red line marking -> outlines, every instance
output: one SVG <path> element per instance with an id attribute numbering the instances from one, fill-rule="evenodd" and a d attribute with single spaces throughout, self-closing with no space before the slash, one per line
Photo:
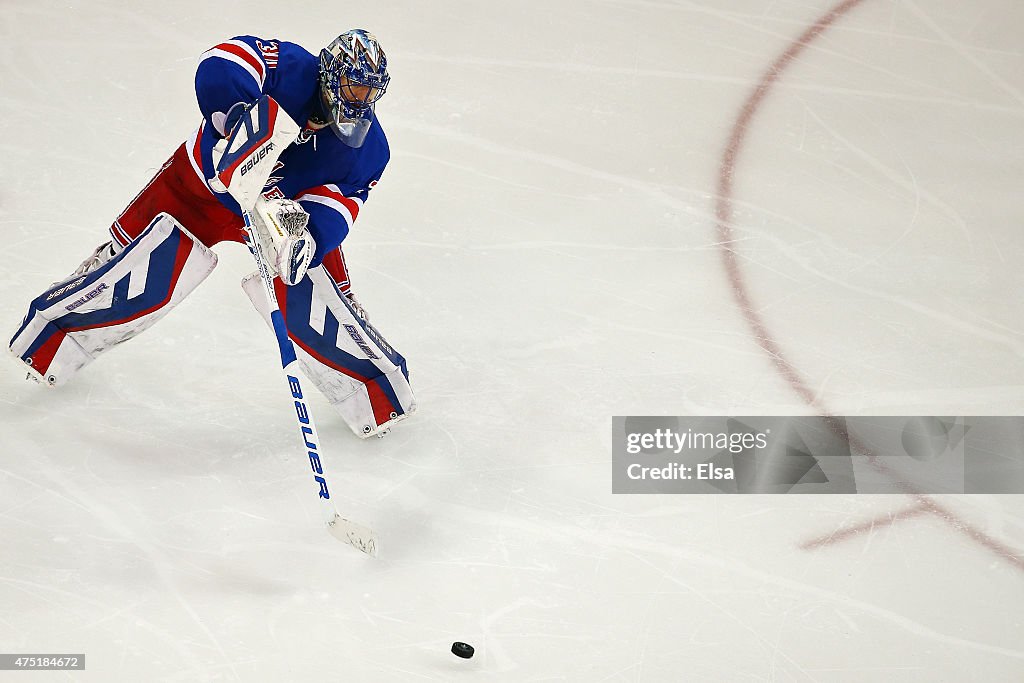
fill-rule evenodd
<path id="1" fill-rule="evenodd" d="M 921 504 L 895 513 L 886 514 L 850 527 L 838 530 L 832 533 L 805 541 L 798 546 L 805 551 L 836 544 L 859 534 L 890 526 L 897 522 L 924 514 L 930 514 L 929 509 Z"/>
<path id="2" fill-rule="evenodd" d="M 772 62 L 742 106 L 733 126 L 724 151 L 718 179 L 716 209 L 718 245 L 734 298 L 758 345 L 770 356 L 775 367 L 795 392 L 819 415 L 833 417 L 830 412 L 793 364 L 787 360 L 764 320 L 755 308 L 733 247 L 734 185 L 735 168 L 752 122 L 761 104 L 787 67 L 814 41 L 838 19 L 860 4 L 864 0 L 846 0 L 836 5 L 808 28 Z M 904 484 L 904 492 L 918 501 L 910 516 L 929 514 L 937 517 L 959 532 L 1024 572 L 1024 554 L 985 534 L 930 498 Z M 829 420 L 833 430 L 850 444 L 850 448 L 867 456 L 872 466 L 883 472 L 890 473 L 872 452 L 845 431 L 838 421 Z M 818 547 L 836 542 L 874 528 L 879 520 L 873 520 L 829 536 L 828 544 L 816 538 L 804 543 L 801 547 Z"/>

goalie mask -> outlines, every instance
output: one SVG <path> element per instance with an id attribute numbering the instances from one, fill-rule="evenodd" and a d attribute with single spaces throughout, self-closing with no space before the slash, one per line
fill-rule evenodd
<path id="1" fill-rule="evenodd" d="M 362 29 L 354 29 L 341 34 L 320 52 L 320 88 L 321 102 L 333 131 L 347 145 L 357 148 L 362 145 L 372 123 L 374 103 L 384 94 L 390 79 L 387 70 L 387 60 L 384 52 L 374 35 Z"/>

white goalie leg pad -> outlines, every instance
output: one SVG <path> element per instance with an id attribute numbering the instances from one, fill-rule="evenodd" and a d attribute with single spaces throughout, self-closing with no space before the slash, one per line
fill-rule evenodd
<path id="1" fill-rule="evenodd" d="M 138 238 L 121 252 L 94 270 L 54 285 L 32 302 L 23 323 L 11 341 L 9 349 L 34 371 L 29 375 L 51 386 L 60 386 L 104 351 L 139 334 L 163 317 L 200 284 L 218 264 L 216 255 L 191 235 L 170 215 L 161 212 Z"/>
<path id="2" fill-rule="evenodd" d="M 332 404 L 355 434 L 363 438 L 382 435 L 393 425 L 415 411 L 416 403 L 409 381 L 405 359 L 393 349 L 378 331 L 358 316 L 321 265 L 308 271 L 307 277 L 290 288 L 275 279 L 275 290 L 286 326 L 304 373 Z M 242 287 L 262 317 L 270 326 L 269 307 L 265 289 L 257 272 L 242 280 Z"/>

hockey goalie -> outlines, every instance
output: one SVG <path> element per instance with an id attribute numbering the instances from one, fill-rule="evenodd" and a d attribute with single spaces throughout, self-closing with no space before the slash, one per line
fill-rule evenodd
<path id="1" fill-rule="evenodd" d="M 375 328 L 353 294 L 341 246 L 390 159 L 389 147 L 374 107 L 389 85 L 386 56 L 375 36 L 358 28 L 341 34 L 316 56 L 294 43 L 247 36 L 234 37 L 201 54 L 194 85 L 203 121 L 110 226 L 111 240 L 98 247 L 74 272 L 34 299 L 9 348 L 28 366 L 30 376 L 50 386 L 62 385 L 104 351 L 141 333 L 163 317 L 210 275 L 218 262 L 212 247 L 223 241 L 245 242 L 246 236 L 238 194 L 222 182 L 231 151 L 226 145 L 247 113 L 259 104 L 285 121 L 302 123 L 277 147 L 265 145 L 275 157 L 272 173 L 257 180 L 252 219 L 287 331 L 305 373 L 359 437 L 381 435 L 416 409 L 405 360 Z M 257 310 L 268 320 L 270 308 L 266 290 L 256 273 L 243 279 L 242 286 Z M 242 186 L 247 169 L 243 163 L 228 174 Z"/>

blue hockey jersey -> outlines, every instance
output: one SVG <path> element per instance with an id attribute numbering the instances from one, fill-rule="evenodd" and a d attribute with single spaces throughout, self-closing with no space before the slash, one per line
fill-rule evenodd
<path id="1" fill-rule="evenodd" d="M 328 127 L 317 130 L 307 124 L 311 116 L 325 120 L 318 93 L 319 59 L 295 43 L 247 36 L 239 36 L 215 46 L 201 55 L 195 81 L 197 99 L 204 121 L 187 143 L 191 164 L 208 186 L 215 173 L 212 152 L 214 146 L 228 131 L 224 130 L 226 115 L 236 103 L 250 104 L 264 94 L 271 96 L 304 129 L 296 141 L 282 153 L 264 191 L 264 196 L 289 198 L 298 201 L 310 215 L 308 227 L 318 246 L 312 265 L 318 265 L 326 254 L 338 247 L 350 230 L 370 190 L 379 180 L 390 158 L 388 142 L 376 116 L 362 146 L 358 148 L 347 147 Z M 221 203 L 240 216 L 240 207 L 228 193 L 214 193 Z"/>

